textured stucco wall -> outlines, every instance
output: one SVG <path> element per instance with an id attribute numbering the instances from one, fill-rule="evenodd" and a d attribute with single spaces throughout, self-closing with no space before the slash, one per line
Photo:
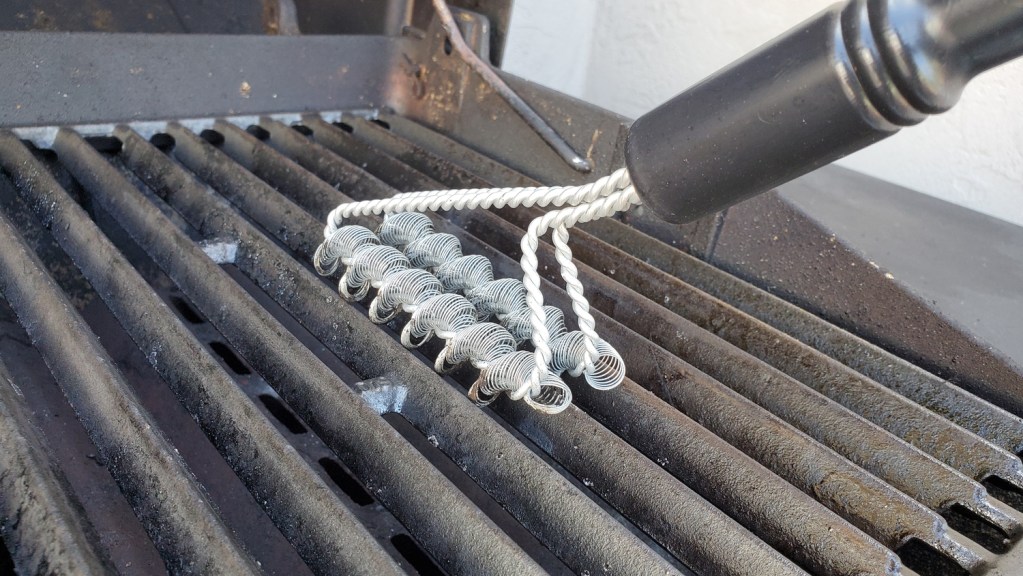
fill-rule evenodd
<path id="1" fill-rule="evenodd" d="M 570 0 L 515 0 L 505 67 L 509 71 L 631 117 L 639 115 L 832 3 L 828 0 Z M 848 167 L 1022 225 L 1023 221 L 1023 61 L 1016 61 L 982 75 L 970 84 L 956 108 L 839 162 Z"/>

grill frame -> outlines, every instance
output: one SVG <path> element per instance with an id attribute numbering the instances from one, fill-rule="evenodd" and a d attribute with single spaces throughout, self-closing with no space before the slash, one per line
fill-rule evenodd
<path id="1" fill-rule="evenodd" d="M 801 551 L 785 540 L 795 535 L 779 532 L 772 544 L 815 570 L 827 571 L 849 554 L 849 569 L 853 556 L 875 554 L 882 565 L 891 559 L 867 537 L 787 484 L 769 480 L 773 474 L 701 426 L 720 431 L 733 424 L 724 421 L 722 409 L 701 411 L 675 397 L 676 406 L 683 407 L 699 424 L 664 404 L 676 394 L 666 385 L 651 385 L 654 395 L 630 381 L 622 391 L 602 394 L 584 390 L 579 393 L 579 404 L 597 420 L 574 408 L 562 421 L 547 420 L 516 406 L 497 406 L 495 410 L 517 433 L 472 407 L 459 395 L 462 385 L 444 382 L 418 365 L 389 386 L 404 386 L 432 401 L 397 403 L 379 382 L 360 385 L 359 380 L 388 372 L 386 357 L 381 357 L 341 379 L 307 353 L 305 366 L 293 362 L 286 368 L 259 359 L 273 357 L 273 350 L 258 348 L 258 339 L 273 337 L 275 322 L 262 305 L 250 303 L 238 308 L 237 302 L 249 302 L 241 288 L 232 288 L 234 314 L 218 313 L 216 291 L 228 286 L 226 279 L 206 287 L 217 268 L 206 265 L 205 274 L 188 269 L 202 259 L 198 253 L 166 272 L 191 289 L 185 291 L 202 313 L 219 328 L 245 361 L 270 379 L 286 378 L 276 384 L 281 397 L 328 442 L 362 482 L 413 496 L 424 475 L 433 479 L 429 484 L 443 487 L 448 496 L 441 503 L 418 500 L 419 504 L 400 503 L 376 493 L 447 570 L 473 572 L 535 569 L 536 552 L 525 553 L 416 452 L 409 449 L 391 427 L 382 424 L 372 406 L 384 406 L 382 411 L 399 413 L 424 434 L 436 438 L 445 453 L 575 570 L 621 568 L 621 559 L 647 559 L 650 569 L 679 567 L 664 563 L 663 551 L 651 553 L 642 544 L 645 530 L 676 554 L 686 554 L 693 567 L 709 569 L 735 555 L 733 541 L 713 539 L 700 548 L 699 528 L 733 534 L 750 534 L 723 516 L 715 516 L 713 526 L 700 527 L 698 514 L 686 517 L 693 532 L 658 526 L 653 519 L 667 511 L 642 502 L 641 491 L 648 488 L 691 499 L 695 506 L 710 506 L 671 476 L 686 479 L 718 507 L 734 510 L 739 502 L 754 502 L 742 494 L 764 488 L 758 482 L 774 482 L 779 491 L 760 503 L 761 511 L 733 512 L 763 536 L 786 526 L 771 524 L 791 509 L 782 498 L 845 535 L 844 546 L 834 546 L 826 553 Z M 431 175 L 452 186 L 478 185 L 490 181 L 510 185 L 540 180 L 579 181 L 579 176 L 555 157 L 526 158 L 524 151 L 545 149 L 484 86 L 477 85 L 458 63 L 443 55 L 441 38 L 432 26 L 422 34 L 360 42 L 352 39 L 309 39 L 315 55 L 291 72 L 272 72 L 281 75 L 270 82 L 294 82 L 297 75 L 307 83 L 303 87 L 316 95 L 302 95 L 303 85 L 295 83 L 285 102 L 242 101 L 240 112 L 272 113 L 287 110 L 286 115 L 235 116 L 218 120 L 208 111 L 239 112 L 218 107 L 236 99 L 224 98 L 211 105 L 211 98 L 197 98 L 173 104 L 169 111 L 201 110 L 208 112 L 182 115 L 188 117 L 208 116 L 168 127 L 159 117 L 133 111 L 145 119 L 127 127 L 93 124 L 76 128 L 82 134 L 118 137 L 126 145 L 112 163 L 69 130 L 56 131 L 57 124 L 129 119 L 123 116 L 102 116 L 116 110 L 136 110 L 121 100 L 108 105 L 96 98 L 73 110 L 46 109 L 32 112 L 55 115 L 45 126 L 22 126 L 16 133 L 44 148 L 55 147 L 62 166 L 69 167 L 76 178 L 44 183 L 55 194 L 62 186 L 74 190 L 77 182 L 86 185 L 78 192 L 86 202 L 96 202 L 96 192 L 119 190 L 120 202 L 138 193 L 127 171 L 152 185 L 153 201 L 170 203 L 161 209 L 192 233 L 202 237 L 243 239 L 243 244 L 252 246 L 247 270 L 235 263 L 239 276 L 248 276 L 347 364 L 361 362 L 358 351 L 326 342 L 333 325 L 317 317 L 335 318 L 343 324 L 367 324 L 348 308 L 340 308 L 336 300 L 305 298 L 316 306 L 288 308 L 289 299 L 281 294 L 298 283 L 309 294 L 326 294 L 324 284 L 280 250 L 282 245 L 296 254 L 310 254 L 320 240 L 316 217 L 296 215 L 303 210 L 274 192 L 275 186 L 316 214 L 342 199 L 333 186 L 340 185 L 357 191 L 361 196 L 389 195 L 402 183 L 413 189 L 432 182 Z M 587 149 L 601 170 L 616 165 L 625 121 L 601 111 L 522 82 L 512 80 L 527 98 L 575 145 Z M 892 362 L 884 353 L 697 261 L 685 261 L 685 254 L 668 252 L 674 260 L 656 268 L 687 269 L 689 274 L 710 276 L 702 285 L 760 303 L 754 307 L 761 318 L 795 317 L 794 323 L 803 328 L 793 335 L 804 341 L 831 334 L 844 345 L 869 353 L 876 360 L 865 368 L 877 371 L 877 363 Z M 708 376 L 614 322 L 598 315 L 598 323 L 611 326 L 608 336 L 635 343 L 630 348 L 633 358 L 654 358 L 663 372 L 667 368 L 685 385 L 713 389 L 723 406 L 740 407 L 800 447 L 816 444 L 736 393 L 728 391 Z M 218 147 L 232 159 L 210 164 L 204 178 L 217 189 L 257 183 L 245 175 L 245 168 L 272 185 L 261 185 L 263 198 L 248 198 L 223 192 L 247 216 L 210 216 L 218 205 L 228 215 L 236 210 L 190 181 L 191 178 L 146 139 L 165 130 L 177 140 L 172 155 L 183 164 L 199 163 L 204 147 L 214 147 L 195 136 L 190 142 L 187 135 L 211 128 L 225 137 Z M 514 246 L 509 243 L 522 214 L 450 215 L 449 220 L 437 220 L 439 226 L 460 236 L 473 250 L 491 256 L 506 275 L 515 273 Z M 306 396 L 311 382 L 335 382 L 344 406 L 333 400 L 336 412 L 350 414 L 350 420 L 365 423 L 378 437 L 387 439 L 373 454 L 388 454 L 393 468 L 419 461 L 419 469 L 398 476 L 382 470 L 386 464 L 371 464 L 337 440 L 339 431 L 330 431 L 328 410 L 315 407 L 328 396 L 321 390 L 319 396 Z M 940 322 L 942 334 L 955 334 L 962 357 L 977 359 L 978 371 L 954 376 L 987 397 L 1005 400 L 1021 376 L 1009 363 L 992 364 L 997 358 L 987 351 L 976 353 L 975 341 L 934 314 L 921 321 L 925 324 Z M 716 477 L 696 474 L 684 462 L 703 449 L 704 459 L 727 453 L 732 470 L 757 471 L 756 480 L 733 490 L 731 496 L 715 494 L 720 489 L 710 481 Z M 634 456 L 642 464 L 636 472 L 643 480 L 638 486 L 627 486 L 630 477 L 599 461 L 587 476 L 590 486 L 581 479 L 564 478 L 557 471 L 574 473 L 595 465 L 581 454 L 596 458 L 608 443 L 631 455 L 635 450 L 616 439 L 616 434 L 645 451 L 646 458 Z M 339 152 L 344 133 L 328 121 L 346 121 L 371 137 L 367 146 L 382 153 L 375 156 L 381 165 L 367 166 L 374 157 L 362 158 L 369 171 L 384 171 L 388 153 L 392 166 L 407 166 L 387 184 L 362 170 L 357 149 L 349 144 L 343 162 L 334 152 Z M 614 223 L 596 223 L 583 228 L 601 238 L 617 237 L 617 244 L 644 250 L 657 248 L 655 237 L 665 238 L 669 232 L 641 214 L 624 219 L 637 229 L 653 233 L 643 244 Z M 275 44 L 271 39 L 217 38 L 226 46 L 238 41 L 219 63 L 229 63 L 231 58 L 253 58 L 243 53 L 256 47 L 277 50 L 281 63 L 303 52 L 298 38 Z M 712 254 L 728 216 L 688 226 L 683 240 L 694 253 Z M 295 111 L 329 109 L 323 102 L 338 103 L 338 94 L 348 108 L 387 106 L 387 112 L 364 111 L 363 115 L 388 124 L 400 137 L 391 142 L 368 118 L 329 113 L 311 119 Z M 327 76 L 327 87 L 308 83 L 315 79 L 321 60 L 338 59 L 334 50 L 355 47 L 359 50 L 342 58 L 365 63 L 341 76 L 355 80 L 342 88 L 343 77 Z M 521 490 L 514 482 L 511 469 L 486 459 L 502 449 L 504 440 L 527 437 L 535 446 L 515 443 L 506 465 L 526 466 L 531 479 Z M 445 517 L 447 526 L 460 526 L 459 519 L 478 518 L 479 523 L 463 527 L 467 545 L 456 552 L 448 549 L 449 535 L 431 536 L 428 526 Z M 481 558 L 470 545 L 481 530 L 493 534 L 493 542 L 507 553 Z M 351 332 L 356 339 L 370 339 L 384 350 L 395 347 L 387 333 L 371 326 Z M 162 266 L 174 261 L 169 245 L 160 248 L 161 237 L 136 238 L 145 250 L 162 250 L 156 258 Z M 436 91 L 446 98 L 418 97 L 422 92 L 420 69 L 407 63 L 440 58 L 440 63 L 427 69 L 428 92 Z M 555 487 L 570 498 L 567 512 L 535 492 Z M 127 227 L 128 204 L 111 204 L 103 209 Z M 267 317 L 261 328 L 254 328 L 247 340 L 236 335 L 247 330 L 239 318 Z M 729 438 L 749 452 L 753 444 L 742 444 L 741 435 L 763 434 L 763 428 L 748 426 Z M 235 76 L 201 87 L 203 93 L 234 89 Z M 935 386 L 934 378 L 898 363 L 895 374 L 909 375 Z M 61 218 L 39 213 L 60 242 Z M 303 123 L 312 127 L 313 141 L 281 123 Z M 8 157 L 19 148 L 29 152 L 8 135 L 0 152 Z M 581 235 L 578 253 L 586 259 L 598 256 L 585 253 L 597 243 Z M 195 39 L 170 38 L 161 41 L 161 49 L 197 42 Z M 72 38 L 83 49 L 102 44 L 102 37 Z M 463 440 L 467 430 L 488 430 L 480 443 Z M 750 539 L 749 554 L 764 554 L 769 559 L 774 553 Z M 135 217 L 154 223 L 160 210 L 149 207 Z M 177 247 L 195 252 L 194 242 L 177 232 Z M 264 142 L 242 129 L 258 125 L 270 138 Z M 1016 561 L 1014 553 L 998 559 L 997 568 L 1011 569 Z M 98 117 L 76 116 L 90 105 L 101 105 Z M 32 45 L 32 49 L 54 53 L 52 39 Z M 612 509 L 623 511 L 640 529 L 627 522 L 618 524 Z M 968 544 L 968 553 L 993 561 L 994 556 Z M 552 302 L 563 306 L 563 296 L 548 282 Z M 100 79 L 109 71 L 113 83 L 124 72 L 105 67 L 99 71 Z M 245 219 L 258 223 L 271 239 L 260 239 L 263 232 L 249 227 Z M 962 408 L 961 395 L 946 404 L 947 410 Z M 303 222 L 281 235 L 281 222 Z M 657 380 L 646 367 L 638 371 L 648 383 Z M 599 306 L 610 301 L 607 293 L 594 292 Z M 161 58 L 154 58 L 155 75 L 172 85 L 159 71 Z M 574 442 L 570 435 L 587 432 L 586 442 Z M 306 103 L 299 107 L 280 109 L 302 97 Z M 892 547 L 902 544 L 891 532 L 887 544 Z M 598 283 L 610 270 L 604 269 L 591 278 Z M 803 232 L 810 236 L 824 233 L 814 226 Z M 819 456 L 841 459 L 824 447 Z M 621 548 L 600 547 L 593 542 L 611 542 Z M 142 40 L 121 37 L 119 46 Z M 592 518 L 601 518 L 600 531 L 591 526 Z M 138 80 L 121 89 L 131 95 Z M 649 431 L 636 423 L 657 422 Z M 300 375 L 298 380 L 287 381 L 286 372 Z M 5 34 L 0 43 L 21 40 Z M 411 121 L 427 122 L 436 133 Z M 502 229 L 505 245 L 492 231 Z M 730 477 L 724 472 L 716 480 L 723 484 Z M 687 328 L 698 339 L 702 329 Z M 237 183 L 223 175 L 233 170 Z M 174 236 L 164 223 L 163 236 Z M 10 126 L 31 116 L 17 116 Z M 867 474 L 863 482 L 880 482 Z M 784 570 L 785 562 L 777 562 L 776 569 Z M 77 219 L 65 216 L 68 226 Z M 372 437 L 364 436 L 365 443 L 372 445 Z M 500 126 L 501 132 L 482 128 Z M 374 399 L 367 407 L 361 399 Z M 319 148 L 317 142 L 336 149 Z M 902 294 L 900 303 L 912 299 Z"/>

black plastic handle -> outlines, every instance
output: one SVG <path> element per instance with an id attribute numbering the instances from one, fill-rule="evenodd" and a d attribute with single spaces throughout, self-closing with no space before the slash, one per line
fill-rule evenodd
<path id="1" fill-rule="evenodd" d="M 980 73 L 1023 54 L 1023 0 L 852 0 L 829 8 L 638 119 L 631 127 L 626 146 L 626 162 L 640 197 L 659 216 L 674 223 L 688 221 L 719 210 L 795 178 L 871 144 L 956 104 L 966 83 Z"/>

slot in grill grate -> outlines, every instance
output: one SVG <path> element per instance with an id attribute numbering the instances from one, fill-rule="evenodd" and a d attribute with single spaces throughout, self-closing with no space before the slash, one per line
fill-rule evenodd
<path id="1" fill-rule="evenodd" d="M 9 248 L 0 259 L 0 280 L 7 303 L 0 354 L 17 381 L 39 388 L 23 398 L 0 394 L 0 408 L 27 410 L 49 444 L 63 430 L 96 461 L 91 473 L 69 472 L 66 483 L 85 517 L 54 504 L 58 513 L 25 522 L 10 534 L 14 561 L 27 562 L 38 530 L 75 537 L 100 571 L 107 562 L 123 573 L 150 573 L 162 563 L 176 572 L 449 573 L 576 573 L 893 574 L 904 564 L 925 575 L 1016 565 L 1014 544 L 1023 528 L 1022 420 L 619 221 L 584 225 L 572 245 L 601 330 L 626 359 L 631 379 L 612 393 L 575 386 L 577 406 L 554 418 L 506 401 L 480 411 L 464 397 L 473 375 L 457 371 L 444 379 L 431 371 L 431 349 L 411 353 L 398 344 L 394 327 L 372 325 L 362 306 L 345 304 L 309 266 L 327 212 L 342 201 L 375 199 L 414 189 L 530 185 L 533 180 L 406 119 L 386 114 L 372 120 L 346 113 L 336 125 L 312 115 L 295 128 L 266 117 L 247 127 L 223 118 L 199 133 L 174 122 L 150 142 L 125 125 L 98 141 L 62 128 L 49 151 L 35 150 L 10 133 L 0 134 L 0 165 L 11 186 L 0 186 L 0 236 Z M 466 252 L 490 257 L 498 277 L 518 275 L 518 238 L 536 210 L 432 214 L 436 229 L 457 236 Z M 549 245 L 539 255 L 551 304 L 566 307 Z M 70 449 L 53 448 L 53 461 L 32 460 L 33 473 L 59 475 Z M 213 241 L 237 246 L 233 261 L 216 263 L 202 249 Z M 135 552 L 109 537 L 141 543 Z M 443 455 L 415 446 L 426 440 Z M 57 559 L 70 550 L 43 550 Z"/>

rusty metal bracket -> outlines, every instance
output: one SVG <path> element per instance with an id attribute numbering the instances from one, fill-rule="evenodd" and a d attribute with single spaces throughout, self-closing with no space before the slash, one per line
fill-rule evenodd
<path id="1" fill-rule="evenodd" d="M 464 61 L 517 112 L 533 130 L 560 156 L 577 171 L 587 173 L 593 169 L 591 163 L 576 151 L 535 111 L 485 62 L 477 54 L 465 41 L 452 13 L 444 0 L 433 0 L 433 4 L 453 50 Z"/>

